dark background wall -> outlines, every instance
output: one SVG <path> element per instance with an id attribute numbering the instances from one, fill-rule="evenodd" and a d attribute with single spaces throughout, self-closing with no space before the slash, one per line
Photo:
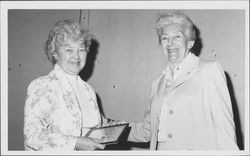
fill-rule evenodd
<path id="1" fill-rule="evenodd" d="M 8 17 L 8 150 L 23 150 L 23 118 L 25 98 L 28 85 L 35 78 L 48 74 L 52 67 L 46 57 L 43 50 L 43 45 L 49 31 L 56 21 L 63 19 L 70 19 L 79 22 L 89 28 L 94 35 L 96 39 L 91 49 L 86 67 L 81 73 L 82 78 L 88 81 L 94 88 L 98 96 L 100 106 L 106 116 L 110 118 L 131 121 L 138 121 L 142 120 L 144 111 L 149 101 L 149 95 L 152 81 L 164 68 L 167 63 L 165 58 L 158 43 L 158 39 L 154 27 L 154 23 L 158 13 L 163 10 L 9 10 Z M 200 39 L 197 49 L 200 49 L 200 57 L 209 60 L 218 60 L 222 65 L 226 73 L 232 100 L 237 129 L 238 145 L 243 148 L 244 127 L 245 83 L 245 34 L 244 11 L 240 10 L 182 10 L 191 18 L 198 29 Z"/>

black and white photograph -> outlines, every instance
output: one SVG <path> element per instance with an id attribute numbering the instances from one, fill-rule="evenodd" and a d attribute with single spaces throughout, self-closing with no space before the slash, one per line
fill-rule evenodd
<path id="1" fill-rule="evenodd" d="M 249 155 L 249 1 L 235 1 L 89 1 L 53 1 L 9 1 L 1 2 L 1 135 L 1 155 L 45 155 L 49 154 L 66 155 L 242 155 Z M 121 127 L 121 125 L 129 125 L 122 134 L 122 138 L 110 144 L 102 144 L 101 139 L 87 135 L 93 129 L 101 129 L 108 126 L 115 127 Z"/>

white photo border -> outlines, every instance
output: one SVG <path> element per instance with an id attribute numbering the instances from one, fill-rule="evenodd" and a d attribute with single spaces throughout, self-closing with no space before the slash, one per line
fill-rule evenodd
<path id="1" fill-rule="evenodd" d="M 1 13 L 1 75 L 1 144 L 1 154 L 6 155 L 78 155 L 150 155 L 220 155 L 244 155 L 249 154 L 249 1 L 63 1 L 63 3 L 60 1 L 0 1 Z M 8 151 L 8 82 L 8 42 L 8 9 L 139 9 L 208 9 L 233 9 L 241 9 L 245 10 L 245 124 L 245 132 L 244 141 L 245 149 L 241 151 L 211 151 L 207 152 L 201 151 L 176 151 L 172 152 L 166 151 L 97 151 L 75 152 L 43 152 L 21 151 Z"/>

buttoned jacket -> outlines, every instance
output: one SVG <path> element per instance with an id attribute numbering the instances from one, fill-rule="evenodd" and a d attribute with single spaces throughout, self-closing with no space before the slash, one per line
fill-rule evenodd
<path id="1" fill-rule="evenodd" d="M 157 150 L 159 124 L 162 105 L 167 105 L 167 116 L 166 123 L 167 127 L 166 131 L 168 138 L 164 149 L 175 150 L 237 150 L 238 148 L 236 143 L 235 130 L 231 102 L 224 72 L 220 64 L 215 61 L 204 61 L 192 54 L 191 59 L 181 75 L 177 79 L 174 84 L 168 87 L 165 91 L 164 97 L 165 99 L 163 104 L 163 98 L 158 96 L 157 92 L 159 81 L 166 75 L 162 74 L 152 83 L 152 90 L 150 98 L 150 103 L 145 112 L 143 122 L 130 123 L 131 131 L 128 138 L 129 141 L 144 142 L 150 141 L 150 150 Z"/>

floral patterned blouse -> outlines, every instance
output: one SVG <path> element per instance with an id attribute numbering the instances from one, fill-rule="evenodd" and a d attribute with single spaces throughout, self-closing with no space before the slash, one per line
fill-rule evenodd
<path id="1" fill-rule="evenodd" d="M 84 126 L 84 121 L 92 120 L 94 116 L 94 121 L 96 122 L 93 126 L 97 127 L 102 126 L 106 123 L 107 125 L 107 120 L 101 115 L 97 105 L 96 96 L 94 90 L 87 83 L 80 79 L 79 87 L 83 88 L 89 94 L 84 94 L 86 103 L 80 105 L 76 95 L 71 85 L 66 76 L 64 71 L 56 64 L 53 70 L 47 75 L 34 80 L 30 84 L 28 88 L 26 102 L 25 101 L 24 120 L 24 132 L 25 150 L 74 150 L 77 138 L 77 137 L 84 136 L 83 132 Z M 88 110 L 91 109 L 91 117 L 87 117 L 87 116 L 83 114 L 84 105 L 88 105 Z"/>

